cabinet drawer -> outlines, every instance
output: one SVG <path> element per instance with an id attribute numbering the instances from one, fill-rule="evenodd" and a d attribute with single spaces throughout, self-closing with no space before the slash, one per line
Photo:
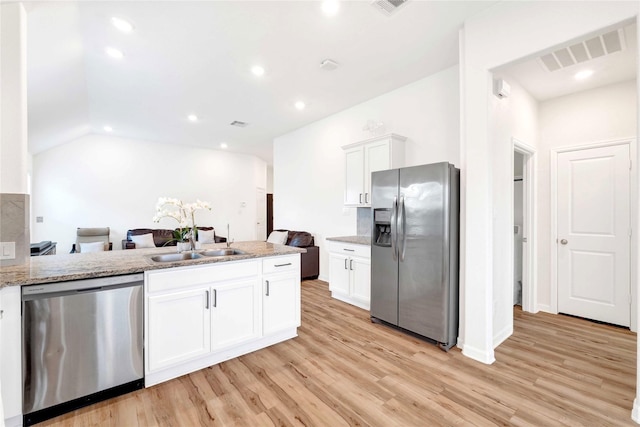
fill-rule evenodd
<path id="1" fill-rule="evenodd" d="M 287 256 L 276 257 L 265 259 L 263 261 L 263 274 L 277 273 L 281 272 L 285 272 L 295 270 L 300 270 L 300 255 L 289 255 Z"/>
<path id="2" fill-rule="evenodd" d="M 370 258 L 371 248 L 367 245 L 352 244 L 330 241 L 329 251 L 333 253 L 340 254 L 347 256 L 356 256 L 366 258 Z"/>
<path id="3" fill-rule="evenodd" d="M 207 284 L 254 276 L 258 275 L 258 260 L 229 262 L 212 265 L 181 267 L 166 270 L 146 272 L 145 275 L 147 287 L 147 291 L 151 293 L 197 285 Z"/>

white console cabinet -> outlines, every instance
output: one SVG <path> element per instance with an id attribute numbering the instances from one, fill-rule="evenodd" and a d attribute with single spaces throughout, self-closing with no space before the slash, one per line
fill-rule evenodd
<path id="1" fill-rule="evenodd" d="M 344 243 L 333 241 L 329 242 L 330 275 L 329 286 L 332 297 L 357 306 L 364 309 L 369 310 L 370 306 L 371 261 L 370 248 L 368 245 L 363 245 Z"/>
<path id="2" fill-rule="evenodd" d="M 351 207 L 368 207 L 371 203 L 371 172 L 396 168 L 404 166 L 404 145 L 405 137 L 394 134 L 388 134 L 344 146 L 345 154 L 345 181 L 344 204 Z"/>
<path id="3" fill-rule="evenodd" d="M 145 385 L 150 386 L 274 344 L 296 336 L 300 320 L 300 254 L 225 262 L 145 272 L 146 307 L 145 338 Z"/>

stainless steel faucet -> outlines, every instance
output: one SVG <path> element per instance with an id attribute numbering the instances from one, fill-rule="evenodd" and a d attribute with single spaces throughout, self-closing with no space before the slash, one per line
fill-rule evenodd
<path id="1" fill-rule="evenodd" d="M 230 248 L 230 244 L 233 243 L 233 240 L 231 240 L 230 235 L 230 230 L 229 232 L 230 227 L 228 223 L 227 225 L 227 236 L 226 247 L 229 248 Z"/>

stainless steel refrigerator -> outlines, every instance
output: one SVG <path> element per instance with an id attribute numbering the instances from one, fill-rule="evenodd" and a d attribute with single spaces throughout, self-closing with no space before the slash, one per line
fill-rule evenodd
<path id="1" fill-rule="evenodd" d="M 447 350 L 456 344 L 458 330 L 459 170 L 448 162 L 372 172 L 372 198 L 371 295 L 371 317 L 373 321 L 385 323 L 402 329 L 437 342 L 442 349 Z"/>

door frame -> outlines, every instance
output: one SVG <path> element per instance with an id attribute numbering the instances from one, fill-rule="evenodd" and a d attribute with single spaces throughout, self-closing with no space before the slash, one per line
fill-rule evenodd
<path id="1" fill-rule="evenodd" d="M 536 209 L 536 152 L 535 148 L 515 138 L 512 138 L 512 148 L 511 163 L 512 179 L 514 166 L 513 153 L 517 152 L 523 155 L 523 237 L 527 237 L 526 254 L 523 249 L 522 270 L 522 311 L 534 313 L 538 312 L 537 303 L 537 259 L 535 255 L 537 246 L 536 235 L 537 230 Z M 515 270 L 515 254 L 514 239 L 511 237 L 511 277 L 513 277 Z M 514 189 L 511 185 L 511 227 L 512 233 L 514 228 Z"/>
<path id="2" fill-rule="evenodd" d="M 637 249 L 637 239 L 633 238 L 633 227 L 636 223 L 638 198 L 633 196 L 637 193 L 637 166 L 634 161 L 636 157 L 636 137 L 630 137 L 621 139 L 599 141 L 595 142 L 568 146 L 555 147 L 550 149 L 550 172 L 551 208 L 549 249 L 550 257 L 550 311 L 558 315 L 558 284 L 557 275 L 558 271 L 557 260 L 558 253 L 557 240 L 558 207 L 557 196 L 558 192 L 557 167 L 558 154 L 567 152 L 621 145 L 628 145 L 630 158 L 630 192 L 629 196 L 630 208 L 629 216 L 630 222 L 630 230 L 629 249 L 630 265 L 629 284 L 631 303 L 630 311 L 631 315 L 630 326 L 631 331 L 637 331 L 637 322 L 638 318 L 637 311 L 637 268 L 635 264 Z"/>

